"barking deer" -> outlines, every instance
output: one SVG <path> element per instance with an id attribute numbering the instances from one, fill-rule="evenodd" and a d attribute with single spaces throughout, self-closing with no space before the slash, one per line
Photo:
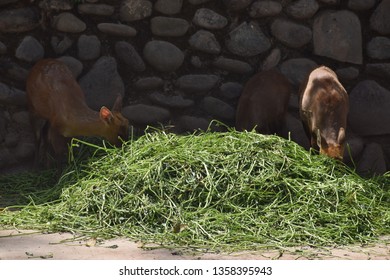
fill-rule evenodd
<path id="1" fill-rule="evenodd" d="M 57 157 L 66 151 L 67 138 L 81 136 L 96 136 L 105 138 L 112 144 L 117 146 L 121 144 L 119 137 L 124 139 L 127 137 L 129 121 L 120 114 L 122 97 L 118 97 L 111 111 L 103 106 L 98 113 L 88 107 L 85 100 L 84 93 L 68 68 L 64 63 L 54 59 L 44 59 L 37 62 L 30 71 L 27 81 L 26 87 L 28 104 L 36 142 L 36 147 L 35 164 L 38 164 L 41 146 L 46 154 L 47 144 L 43 141 L 48 141 L 52 147 Z"/>
<path id="2" fill-rule="evenodd" d="M 291 87 L 289 82 L 285 76 L 276 70 L 267 70 L 254 75 L 246 84 L 240 97 L 237 109 L 236 118 L 236 130 L 251 130 L 255 128 L 257 132 L 265 134 L 282 134 L 282 129 L 286 114 L 290 95 Z"/>
<path id="3" fill-rule="evenodd" d="M 300 91 L 300 115 L 304 125 L 307 134 L 311 141 L 311 145 L 314 149 L 319 150 L 320 153 L 336 159 L 342 160 L 343 156 L 347 121 L 347 117 L 349 105 L 348 95 L 346 91 L 339 81 L 335 72 L 329 68 L 324 66 L 320 66 L 312 71 L 302 85 Z"/>

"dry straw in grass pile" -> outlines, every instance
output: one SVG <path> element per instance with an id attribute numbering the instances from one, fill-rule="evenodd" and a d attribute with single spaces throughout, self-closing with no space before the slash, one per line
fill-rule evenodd
<path id="1" fill-rule="evenodd" d="M 0 218 L 1 224 L 57 231 L 70 231 L 98 237 L 127 236 L 134 240 L 157 243 L 163 246 L 182 246 L 199 249 L 234 251 L 267 247 L 281 247 L 306 244 L 314 246 L 374 241 L 378 236 L 390 233 L 390 176 L 363 179 L 345 166 L 326 157 L 311 155 L 293 142 L 274 136 L 266 136 L 251 132 L 230 131 L 225 133 L 206 132 L 199 135 L 180 136 L 161 132 L 150 133 L 134 141 L 126 143 L 121 149 L 97 148 L 95 155 L 86 163 L 73 166 L 51 190 L 55 201 L 39 204 L 33 202 L 16 212 L 4 211 Z"/>

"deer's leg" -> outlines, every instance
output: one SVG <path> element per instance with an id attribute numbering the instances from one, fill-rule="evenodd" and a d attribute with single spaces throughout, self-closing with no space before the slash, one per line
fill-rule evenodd
<path id="1" fill-rule="evenodd" d="M 66 163 L 67 161 L 68 145 L 69 139 L 60 134 L 55 128 L 51 127 L 49 129 L 48 136 L 48 140 L 50 143 L 53 151 L 57 169 L 61 171 L 63 167 Z"/>
<path id="2" fill-rule="evenodd" d="M 43 157 L 45 157 L 47 144 L 47 138 L 46 138 L 49 125 L 48 121 L 37 116 L 30 114 L 30 121 L 34 136 L 35 143 L 34 160 L 34 168 L 38 168 L 43 162 Z"/>

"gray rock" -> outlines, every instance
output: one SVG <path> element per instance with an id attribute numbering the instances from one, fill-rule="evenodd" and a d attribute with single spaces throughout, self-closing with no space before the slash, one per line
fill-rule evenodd
<path id="1" fill-rule="evenodd" d="M 286 11 L 289 15 L 297 19 L 308 19 L 314 16 L 315 14 L 318 10 L 319 9 L 319 5 L 316 0 L 297 0 L 299 1 L 294 1 L 294 2 L 287 6 Z"/>
<path id="2" fill-rule="evenodd" d="M 43 58 L 45 53 L 43 46 L 42 46 L 38 40 L 31 36 L 25 36 L 22 41 L 17 48 L 15 52 L 15 55 L 18 59 L 29 62 L 35 62 Z"/>
<path id="3" fill-rule="evenodd" d="M 84 92 L 88 106 L 97 111 L 103 106 L 110 108 L 112 107 L 118 95 L 124 95 L 125 90 L 123 81 L 117 71 L 117 65 L 116 61 L 113 57 L 109 57 L 103 56 L 96 61 L 89 72 L 80 79 L 80 85 Z"/>
<path id="4" fill-rule="evenodd" d="M 36 28 L 40 23 L 40 14 L 38 10 L 31 7 L 24 7 L 26 8 L 21 8 L 6 10 L 0 10 L 0 33 L 8 33 L 25 32 L 30 31 Z"/>
<path id="5" fill-rule="evenodd" d="M 373 13 L 370 19 L 370 25 L 373 30 L 383 35 L 387 35 L 390 34 L 390 19 L 389 15 L 390 7 L 390 0 L 382 0 L 377 7 Z"/>
<path id="6" fill-rule="evenodd" d="M 134 87 L 139 90 L 152 90 L 160 88 L 162 88 L 164 84 L 164 82 L 161 78 L 157 77 L 147 77 L 143 78 L 139 78 L 134 84 Z"/>
<path id="7" fill-rule="evenodd" d="M 350 11 L 343 10 L 337 11 L 331 11 L 329 10 L 322 13 L 315 18 L 313 26 L 313 33 L 314 53 L 318 55 L 328 57 L 343 62 L 348 62 L 358 64 L 362 64 L 363 60 L 362 47 L 362 39 L 360 22 L 358 17 Z"/>
<path id="8" fill-rule="evenodd" d="M 6 134 L 4 141 L 4 146 L 8 148 L 15 148 L 20 140 L 20 134 L 14 130 L 13 130 Z"/>
<path id="9" fill-rule="evenodd" d="M 198 26 L 201 27 L 212 30 L 216 30 L 224 28 L 228 23 L 228 22 L 227 18 L 217 13 L 210 9 L 205 8 L 201 8 L 196 11 L 196 12 L 193 19 L 193 23 Z"/>
<path id="10" fill-rule="evenodd" d="M 25 92 L 15 88 L 9 86 L 5 84 L 0 82 L 0 104 L 4 105 L 8 105 L 15 106 L 23 107 L 27 105 L 26 93 Z"/>
<path id="11" fill-rule="evenodd" d="M 349 0 L 348 3 L 348 8 L 353 10 L 357 10 L 359 11 L 371 9 L 376 3 L 376 0 Z"/>
<path id="12" fill-rule="evenodd" d="M 135 105 L 126 106 L 122 111 L 123 116 L 127 118 L 131 124 L 135 124 L 150 125 L 160 123 L 162 123 L 166 121 L 170 118 L 170 114 L 169 110 L 156 106 L 147 105 L 143 104 L 137 104 Z"/>
<path id="13" fill-rule="evenodd" d="M 1 147 L 0 145 L 0 168 L 5 168 L 10 166 L 8 165 L 11 165 L 17 163 L 17 162 L 13 153 L 11 153 L 9 149 L 5 147 Z"/>
<path id="14" fill-rule="evenodd" d="M 244 22 L 236 28 L 230 32 L 226 41 L 226 45 L 229 51 L 237 55 L 245 57 L 249 57 L 257 55 L 266 51 L 271 47 L 271 43 L 261 30 L 257 23 L 253 22 L 248 23 Z"/>
<path id="15" fill-rule="evenodd" d="M 73 40 L 68 37 L 66 35 L 62 37 L 64 38 L 60 38 L 57 36 L 52 36 L 51 41 L 51 45 L 53 49 L 56 54 L 62 54 L 70 48 L 73 44 Z"/>
<path id="16" fill-rule="evenodd" d="M 141 72 L 145 71 L 146 67 L 146 66 L 142 58 L 136 50 L 130 43 L 124 41 L 120 41 L 115 44 L 115 51 L 117 55 L 119 60 L 123 63 L 126 64 L 127 67 L 133 71 L 137 72 Z"/>
<path id="17" fill-rule="evenodd" d="M 381 135 L 390 134 L 390 91 L 382 87 L 376 82 L 372 80 L 365 80 L 358 83 L 352 90 L 349 95 L 349 102 L 350 104 L 348 120 L 349 125 L 352 131 L 362 136 L 373 135 Z"/>
<path id="18" fill-rule="evenodd" d="M 86 24 L 74 15 L 73 14 L 68 12 L 64 12 L 53 18 L 53 27 L 57 30 L 62 32 L 77 33 L 83 32 L 86 28 Z"/>
<path id="19" fill-rule="evenodd" d="M 388 79 L 390 79 L 390 63 L 375 63 L 371 64 L 367 64 L 365 69 L 366 73 L 380 77 Z"/>
<path id="20" fill-rule="evenodd" d="M 189 38 L 189 45 L 190 45 L 192 49 L 212 54 L 219 54 L 221 50 L 221 47 L 219 43 L 215 37 L 214 34 L 208 31 L 203 30 L 199 30 Z"/>
<path id="21" fill-rule="evenodd" d="M 385 135 L 381 136 L 369 138 L 370 141 L 373 142 L 380 144 L 384 152 L 386 158 L 387 166 L 387 171 L 390 171 L 390 135 Z"/>
<path id="22" fill-rule="evenodd" d="M 242 10 L 246 8 L 251 4 L 252 0 L 223 0 L 223 2 L 228 10 L 235 11 L 237 11 Z"/>
<path id="23" fill-rule="evenodd" d="M 282 10 L 282 6 L 280 2 L 276 1 L 269 1 L 257 0 L 252 4 L 250 8 L 249 15 L 253 18 L 269 17 L 279 15 Z"/>
<path id="24" fill-rule="evenodd" d="M 1 72 L 4 76 L 8 77 L 9 79 L 24 83 L 26 82 L 29 71 L 12 61 L 11 61 L 4 60 L 0 62 L 0 66 Z"/>
<path id="25" fill-rule="evenodd" d="M 84 34 L 79 37 L 77 45 L 78 49 L 78 57 L 82 60 L 92 60 L 96 59 L 100 56 L 101 52 L 101 43 L 97 36 L 95 35 L 86 35 Z"/>
<path id="26" fill-rule="evenodd" d="M 133 37 L 137 35 L 137 30 L 132 27 L 129 26 L 124 24 L 106 23 L 100 23 L 96 26 L 100 31 L 104 33 L 112 36 L 129 37 Z"/>
<path id="27" fill-rule="evenodd" d="M 219 77 L 215 75 L 197 74 L 189 74 L 191 75 L 186 75 L 182 76 L 176 81 L 176 85 L 179 89 L 189 93 L 205 94 L 206 93 L 210 90 L 215 87 L 219 81 Z"/>
<path id="28" fill-rule="evenodd" d="M 243 87 L 240 83 L 234 82 L 227 82 L 223 84 L 222 84 L 220 88 L 220 95 L 222 98 L 231 99 L 237 99 L 240 95 L 243 89 Z"/>
<path id="29" fill-rule="evenodd" d="M 16 124 L 24 129 L 30 127 L 30 118 L 29 113 L 30 112 L 22 110 L 24 111 L 19 111 L 12 114 L 12 119 Z"/>
<path id="30" fill-rule="evenodd" d="M 386 163 L 382 147 L 376 143 L 369 143 L 365 148 L 362 155 L 357 168 L 357 173 L 364 176 L 383 175 L 386 171 Z"/>
<path id="31" fill-rule="evenodd" d="M 204 63 L 199 56 L 192 56 L 191 59 L 191 63 L 194 67 L 199 68 L 207 67 L 208 63 Z"/>
<path id="32" fill-rule="evenodd" d="M 357 163 L 359 158 L 361 157 L 361 154 L 364 148 L 364 140 L 360 137 L 357 136 L 347 137 L 343 158 L 343 161 L 347 163 Z M 348 130 L 347 133 L 348 135 Z"/>
<path id="33" fill-rule="evenodd" d="M 176 126 L 180 133 L 181 132 L 191 132 L 200 130 L 201 131 L 205 131 L 209 128 L 210 121 L 204 118 L 186 115 L 179 117 L 176 122 L 177 124 Z"/>
<path id="34" fill-rule="evenodd" d="M 8 4 L 17 2 L 19 0 L 0 0 L 0 6 L 7 5 Z"/>
<path id="35" fill-rule="evenodd" d="M 274 36 L 280 41 L 287 46 L 294 48 L 298 48 L 302 47 L 310 42 L 312 38 L 312 33 L 311 29 L 303 25 L 295 23 L 289 20 L 281 19 L 276 19 L 271 26 L 271 31 Z"/>
<path id="36" fill-rule="evenodd" d="M 370 137 L 366 138 L 366 141 L 374 142 L 380 144 L 384 152 L 386 158 L 387 166 L 387 170 L 390 171 L 390 135 L 384 135 L 380 136 Z"/>
<path id="37" fill-rule="evenodd" d="M 281 59 L 281 53 L 280 49 L 276 48 L 272 50 L 270 54 L 266 57 L 261 66 L 261 68 L 263 71 L 272 69 L 278 65 Z"/>
<path id="38" fill-rule="evenodd" d="M 235 110 L 232 106 L 217 98 L 211 96 L 207 96 L 202 100 L 201 104 L 201 108 L 214 117 L 219 119 L 232 121 L 235 117 Z"/>
<path id="39" fill-rule="evenodd" d="M 188 22 L 186 20 L 179 18 L 157 16 L 157 17 L 152 18 L 150 22 L 151 26 L 151 30 L 154 35 L 165 37 L 177 37 L 185 35 L 187 33 L 189 26 Z"/>
<path id="40" fill-rule="evenodd" d="M 358 68 L 352 67 L 347 67 L 345 68 L 338 69 L 337 68 L 336 73 L 338 77 L 341 81 L 347 81 L 357 79 L 360 73 Z"/>
<path id="41" fill-rule="evenodd" d="M 164 72 L 172 72 L 178 69 L 182 64 L 184 60 L 184 55 L 182 51 L 170 42 L 154 40 L 147 43 L 144 48 L 143 53 L 144 57 L 149 64 L 159 71 Z"/>
<path id="42" fill-rule="evenodd" d="M 77 79 L 82 72 L 83 68 L 83 64 L 78 60 L 73 57 L 69 56 L 63 56 L 56 59 L 63 62 L 64 62 L 70 70 L 75 78 Z"/>
<path id="43" fill-rule="evenodd" d="M 5 168 L 9 167 L 9 166 L 17 163 L 14 153 L 11 152 L 9 148 L 3 147 L 0 146 L 0 168 Z"/>
<path id="44" fill-rule="evenodd" d="M 7 119 L 6 121 L 5 115 L 3 111 L 3 110 L 0 109 L 0 143 L 4 142 L 5 136 L 7 132 L 6 129 L 6 125 Z"/>
<path id="45" fill-rule="evenodd" d="M 174 95 L 168 96 L 163 94 L 159 92 L 155 92 L 149 95 L 150 102 L 151 101 L 156 104 L 161 106 L 176 109 L 181 109 L 190 107 L 194 105 L 194 101 L 190 99 L 186 99 L 184 98 L 180 95 Z"/>
<path id="46" fill-rule="evenodd" d="M 137 21 L 151 16 L 153 9 L 153 3 L 147 0 L 123 0 L 121 5 L 120 8 L 120 19 L 121 21 L 130 22 Z"/>
<path id="47" fill-rule="evenodd" d="M 154 6 L 154 9 L 159 12 L 166 15 L 173 15 L 177 14 L 181 11 L 183 3 L 183 0 L 157 0 Z"/>
<path id="48" fill-rule="evenodd" d="M 370 58 L 377 59 L 386 59 L 390 58 L 390 39 L 387 37 L 375 37 L 368 43 L 367 48 L 367 54 Z"/>
<path id="49" fill-rule="evenodd" d="M 4 43 L 0 41 L 0 54 L 5 54 L 7 51 L 7 47 Z"/>
<path id="50" fill-rule="evenodd" d="M 79 4 L 77 7 L 79 13 L 82 14 L 94 15 L 101 16 L 112 16 L 115 10 L 114 6 L 103 4 L 91 4 L 85 3 L 83 4 Z"/>
<path id="51" fill-rule="evenodd" d="M 198 5 L 212 1 L 210 0 L 188 0 L 189 3 L 193 5 Z"/>
<path id="52" fill-rule="evenodd" d="M 339 1 L 341 0 L 318 0 L 321 2 L 325 4 L 331 5 L 335 5 L 339 4 Z"/>
<path id="53" fill-rule="evenodd" d="M 13 152 L 15 157 L 17 161 L 24 161 L 24 160 L 33 158 L 33 157 L 35 153 L 35 144 L 31 142 L 19 141 L 19 142 L 14 152 Z"/>
<path id="54" fill-rule="evenodd" d="M 298 58 L 294 59 L 290 59 L 282 63 L 280 69 L 283 74 L 287 77 L 292 84 L 296 86 L 300 86 L 301 84 L 309 74 L 312 70 L 318 66 L 315 62 L 309 59 L 303 58 Z"/>
<path id="55" fill-rule="evenodd" d="M 75 0 L 41 0 L 43 1 L 39 1 L 39 7 L 46 12 L 50 12 L 55 11 L 55 12 L 62 11 L 68 11 L 72 9 L 73 9 Z M 33 2 L 35 0 L 30 0 L 30 2 Z"/>
<path id="56" fill-rule="evenodd" d="M 213 61 L 212 65 L 220 69 L 228 71 L 228 72 L 242 74 L 246 74 L 253 71 L 251 65 L 247 63 L 240 60 L 226 58 L 221 56 L 219 57 Z"/>

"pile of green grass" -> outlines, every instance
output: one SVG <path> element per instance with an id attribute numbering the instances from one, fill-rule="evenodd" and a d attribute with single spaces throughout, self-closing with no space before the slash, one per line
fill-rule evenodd
<path id="1" fill-rule="evenodd" d="M 121 149 L 98 148 L 88 162 L 74 166 L 49 190 L 53 200 L 46 198 L 47 203 L 38 203 L 34 200 L 16 212 L 4 211 L 0 216 L 0 224 L 11 226 L 43 229 L 51 231 L 70 231 L 97 237 L 125 236 L 135 240 L 157 243 L 166 246 L 229 251 L 299 245 L 303 244 L 317 246 L 373 241 L 380 235 L 390 234 L 390 175 L 364 179 L 342 164 L 323 156 L 312 155 L 293 142 L 274 136 L 266 136 L 251 132 L 230 131 L 223 133 L 206 132 L 199 135 L 180 136 L 161 132 L 150 133 L 134 141 L 126 143 Z M 0 185 L 4 184 L 4 180 L 0 178 Z M 47 176 L 49 182 L 53 176 Z"/>

